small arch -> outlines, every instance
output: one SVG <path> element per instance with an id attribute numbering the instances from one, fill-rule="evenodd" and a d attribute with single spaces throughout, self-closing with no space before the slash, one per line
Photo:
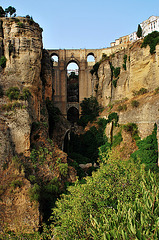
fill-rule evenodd
<path id="1" fill-rule="evenodd" d="M 51 54 L 51 60 L 53 64 L 53 66 L 58 66 L 59 58 L 59 57 L 56 53 L 52 53 L 54 54 Z"/>
<path id="2" fill-rule="evenodd" d="M 67 112 L 67 120 L 72 123 L 74 123 L 78 121 L 79 117 L 79 110 L 75 107 L 73 106 L 69 108 Z"/>
<path id="3" fill-rule="evenodd" d="M 95 58 L 94 53 L 89 53 L 87 56 L 87 63 L 93 63 L 94 65 L 95 61 Z"/>
<path id="4" fill-rule="evenodd" d="M 79 68 L 78 64 L 74 61 L 70 61 L 67 65 L 67 102 L 79 102 Z"/>

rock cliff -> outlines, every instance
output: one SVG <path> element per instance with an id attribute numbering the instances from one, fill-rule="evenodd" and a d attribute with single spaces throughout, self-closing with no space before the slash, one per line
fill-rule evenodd
<path id="1" fill-rule="evenodd" d="M 32 19 L 28 18 L 16 17 L 18 18 L 0 18 L 0 59 L 5 56 L 6 62 L 5 67 L 0 67 L 0 201 L 0 232 L 11 230 L 17 232 L 21 231 L 30 233 L 34 231 L 37 231 L 44 216 L 45 206 L 47 203 L 47 199 L 44 195 L 55 197 L 63 190 L 65 181 L 72 182 L 76 180 L 76 171 L 67 165 L 67 155 L 60 150 L 49 138 L 49 115 L 47 110 L 46 101 L 47 97 L 51 102 L 53 97 L 52 80 L 52 69 L 50 60 L 47 51 L 43 50 L 42 37 L 42 29 Z M 7 91 L 11 92 L 7 95 Z"/>
<path id="2" fill-rule="evenodd" d="M 94 74 L 93 79 L 95 83 L 94 94 L 97 98 L 100 104 L 104 107 L 115 104 L 119 105 L 123 105 L 123 100 L 130 107 L 125 111 L 118 111 L 119 117 L 119 123 L 126 124 L 124 123 L 132 122 L 136 123 L 139 127 L 140 135 L 143 138 L 150 134 L 153 128 L 154 123 L 158 121 L 159 115 L 158 111 L 159 107 L 158 102 L 159 94 L 155 95 L 154 92 L 159 86 L 159 45 L 157 45 L 155 53 L 151 55 L 149 46 L 146 48 L 140 48 L 143 40 L 139 40 L 126 48 L 113 54 L 109 58 L 101 63 L 98 70 L 98 79 Z M 152 94 L 135 97 L 135 94 L 143 88 L 146 89 L 148 93 L 152 92 Z M 132 107 L 131 102 L 134 100 L 139 101 L 139 106 L 135 108 Z M 119 74 L 114 75 L 114 70 L 120 67 Z M 117 112 L 117 107 L 111 110 L 116 110 Z"/>

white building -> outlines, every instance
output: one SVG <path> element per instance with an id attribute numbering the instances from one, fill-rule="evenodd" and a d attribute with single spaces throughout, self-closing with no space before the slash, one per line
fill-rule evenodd
<path id="1" fill-rule="evenodd" d="M 150 33 L 152 33 L 154 31 L 159 31 L 159 17 L 157 16 L 152 16 L 150 17 L 146 20 L 141 23 L 140 24 L 140 25 L 142 29 L 142 36 L 144 37 Z M 136 32 L 132 32 L 134 33 L 129 34 L 127 40 L 128 41 L 123 41 L 128 44 L 128 43 L 133 42 L 139 39 Z M 116 46 L 122 44 L 122 40 L 121 42 L 120 39 L 124 39 L 124 38 L 126 39 L 127 36 L 125 36 L 115 40 L 116 41 L 111 43 L 111 47 Z"/>
<path id="2" fill-rule="evenodd" d="M 140 25 L 142 29 L 142 31 L 143 37 L 144 37 L 150 33 L 152 33 L 154 31 L 159 31 L 159 17 L 157 16 L 152 16 L 150 17 L 146 20 L 141 23 Z"/>

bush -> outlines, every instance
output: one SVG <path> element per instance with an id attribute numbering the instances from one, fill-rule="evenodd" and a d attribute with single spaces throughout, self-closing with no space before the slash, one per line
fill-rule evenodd
<path id="1" fill-rule="evenodd" d="M 0 59 L 0 67 L 5 68 L 6 66 L 6 62 L 7 60 L 5 56 L 2 56 Z"/>
<path id="2" fill-rule="evenodd" d="M 159 170 L 157 169 L 158 153 L 157 136 L 157 127 L 155 123 L 154 129 L 151 135 L 148 136 L 142 140 L 138 141 L 137 142 L 138 150 L 134 152 L 131 156 L 136 162 L 140 159 L 141 163 L 145 163 L 146 165 L 146 169 L 150 169 L 154 171 L 156 168 L 158 172 Z"/>
<path id="3" fill-rule="evenodd" d="M 14 189 L 18 187 L 19 187 L 19 188 L 23 186 L 23 182 L 19 180 L 13 180 L 10 184 L 10 186 Z"/>
<path id="4" fill-rule="evenodd" d="M 38 202 L 40 198 L 40 187 L 36 182 L 33 186 L 33 187 L 30 188 L 29 191 L 30 200 L 31 202 L 34 201 Z"/>
<path id="5" fill-rule="evenodd" d="M 155 53 L 156 45 L 159 44 L 159 32 L 155 31 L 149 34 L 145 37 L 143 42 L 141 46 L 141 48 L 145 47 L 146 48 L 148 44 L 150 47 L 150 52 L 151 54 Z"/>
<path id="6" fill-rule="evenodd" d="M 139 106 L 139 102 L 137 100 L 133 100 L 132 99 L 131 104 L 133 108 L 137 108 Z"/>
<path id="7" fill-rule="evenodd" d="M 120 74 L 120 67 L 116 67 L 118 68 L 114 68 L 113 73 L 114 73 L 114 77 L 117 78 Z"/>
<path id="8" fill-rule="evenodd" d="M 136 124 L 134 123 L 129 123 L 125 125 L 123 125 L 123 129 L 127 132 L 130 132 L 133 140 L 139 140 L 140 139 L 139 134 L 138 128 Z"/>
<path id="9" fill-rule="evenodd" d="M 127 105 L 125 103 L 124 105 L 120 105 L 117 107 L 117 111 L 122 111 L 122 110 L 126 111 L 127 109 Z"/>
<path id="10" fill-rule="evenodd" d="M 142 95 L 148 92 L 148 90 L 144 88 L 142 88 L 138 91 L 135 91 L 134 89 L 133 94 L 134 96 L 141 95 Z"/>
<path id="11" fill-rule="evenodd" d="M 18 100 L 20 96 L 20 91 L 18 87 L 10 87 L 6 92 L 6 96 L 9 96 L 7 97 L 11 100 L 10 101 L 14 100 Z"/>
<path id="12" fill-rule="evenodd" d="M 118 79 L 116 79 L 112 81 L 113 86 L 116 88 L 117 87 L 117 83 Z"/>
<path id="13" fill-rule="evenodd" d="M 80 184 L 76 181 L 75 186 L 68 187 L 68 195 L 62 195 L 60 200 L 56 201 L 56 206 L 53 210 L 52 217 L 52 227 L 53 235 L 58 239 L 155 239 L 157 240 L 159 236 L 158 225 L 158 213 L 159 209 L 158 196 L 158 183 L 155 177 L 152 173 L 146 173 L 144 169 L 140 171 L 139 166 L 131 161 L 125 161 L 109 159 L 106 164 L 101 164 L 100 169 L 92 174 L 92 177 L 86 177 L 86 184 Z"/>
<path id="14" fill-rule="evenodd" d="M 2 86 L 0 84 L 0 98 L 2 98 L 4 94 Z"/>
<path id="15" fill-rule="evenodd" d="M 78 122 L 78 124 L 83 126 L 85 127 L 90 120 L 91 122 L 95 120 L 98 115 L 99 117 L 100 107 L 98 103 L 96 98 L 92 96 L 89 98 L 84 98 L 84 99 L 80 105 L 81 107 L 81 117 Z"/>
<path id="16" fill-rule="evenodd" d="M 68 172 L 68 164 L 66 163 L 61 163 L 59 164 L 58 165 L 59 171 L 61 175 L 61 176 L 66 177 Z"/>
<path id="17" fill-rule="evenodd" d="M 98 79 L 98 71 L 100 64 L 98 61 L 97 63 L 95 63 L 93 67 L 90 71 L 90 72 L 93 76 L 94 72 L 97 77 Z"/>
<path id="18" fill-rule="evenodd" d="M 124 55 L 123 60 L 124 60 L 123 67 L 125 71 L 126 69 L 126 67 L 127 55 Z"/>
<path id="19" fill-rule="evenodd" d="M 19 28 L 23 28 L 24 26 L 23 22 L 19 22 L 17 23 L 19 27 Z"/>

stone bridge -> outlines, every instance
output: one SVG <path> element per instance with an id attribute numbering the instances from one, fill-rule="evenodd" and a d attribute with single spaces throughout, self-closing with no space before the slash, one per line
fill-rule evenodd
<path id="1" fill-rule="evenodd" d="M 105 48 L 103 49 L 70 49 L 46 50 L 49 52 L 50 58 L 53 56 L 57 56 L 58 58 L 58 62 L 54 62 L 53 64 L 54 74 L 53 87 L 55 91 L 54 94 L 54 103 L 61 111 L 64 116 L 67 116 L 68 110 L 71 108 L 75 108 L 78 112 L 79 115 L 81 111 L 80 106 L 80 104 L 84 98 L 87 98 L 91 96 L 93 92 L 93 87 L 92 76 L 90 72 L 90 69 L 91 71 L 93 65 L 102 58 L 102 54 L 104 53 L 108 55 L 112 54 L 112 50 L 115 50 L 112 48 Z M 67 102 L 67 70 L 68 64 L 72 63 L 72 62 L 77 64 L 79 69 L 79 101 L 77 102 Z M 88 62 L 86 57 L 90 56 L 90 55 L 94 57 L 95 62 Z"/>

